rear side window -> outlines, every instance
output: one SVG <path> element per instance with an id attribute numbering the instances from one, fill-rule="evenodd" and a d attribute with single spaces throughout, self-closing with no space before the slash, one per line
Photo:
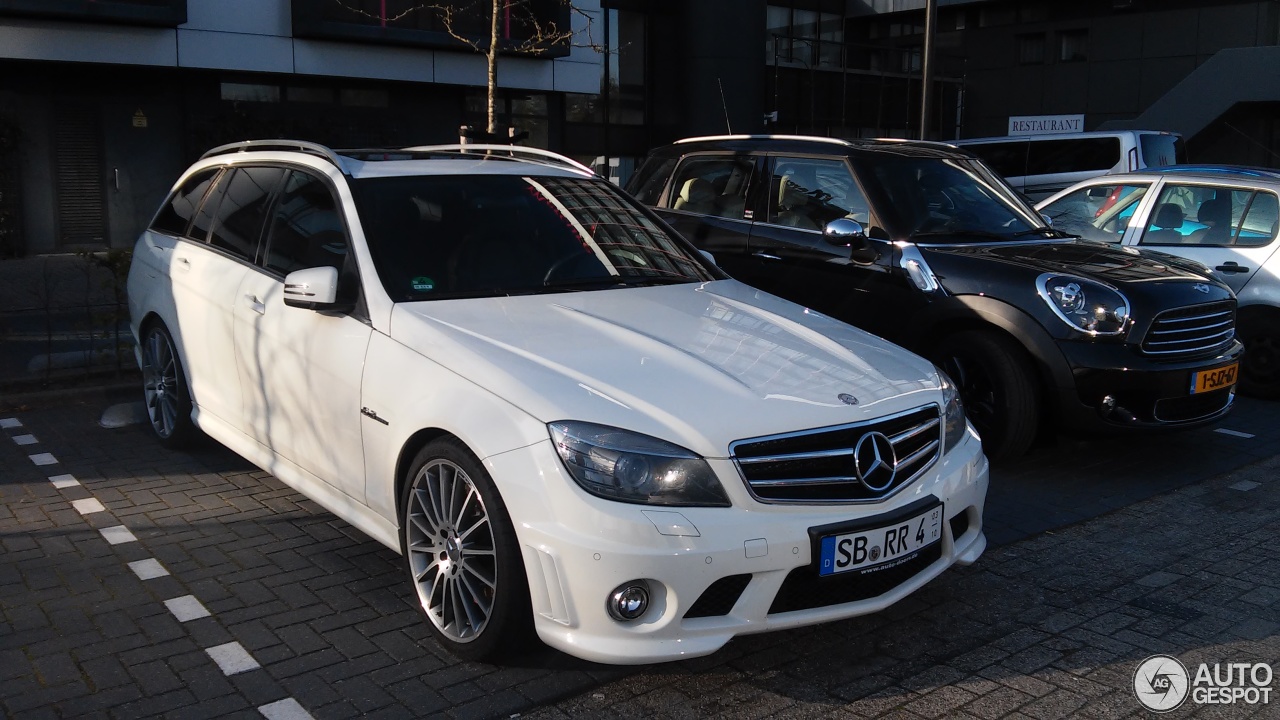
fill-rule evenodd
<path id="1" fill-rule="evenodd" d="M 641 170 L 628 185 L 628 190 L 642 203 L 649 206 L 656 206 L 661 195 L 662 190 L 676 162 L 677 158 L 665 158 L 646 163 Z"/>
<path id="2" fill-rule="evenodd" d="M 325 266 L 341 269 L 348 250 L 347 236 L 333 196 L 323 180 L 304 172 L 291 170 L 271 217 L 268 246 L 263 265 L 268 269 L 283 275 L 301 269 Z"/>
<path id="3" fill-rule="evenodd" d="M 284 173 L 282 168 L 261 167 L 235 168 L 228 180 L 219 184 L 226 188 L 214 217 L 210 239 L 211 244 L 237 257 L 251 261 L 255 259 L 258 244 L 270 199 Z"/>
<path id="4" fill-rule="evenodd" d="M 202 242 L 207 242 L 210 228 L 213 224 L 215 215 L 225 194 L 228 180 L 232 174 L 232 170 L 227 170 L 220 173 L 217 178 L 212 181 L 213 187 L 205 194 L 204 199 L 194 217 L 188 231 L 189 236 Z"/>
<path id="5" fill-rule="evenodd" d="M 742 220 L 745 212 L 751 176 L 754 166 L 754 159 L 749 157 L 724 155 L 720 156 L 693 156 L 684 160 L 677 171 L 666 206 L 675 210 Z"/>
<path id="6" fill-rule="evenodd" d="M 1030 142 L 1025 176 L 1075 172 L 1105 171 L 1114 167 L 1121 160 L 1120 139 L 1116 137 L 1104 137 L 1100 138 L 1088 138 L 1036 141 Z"/>
<path id="7" fill-rule="evenodd" d="M 1139 136 L 1140 150 L 1144 167 L 1161 167 L 1185 162 L 1183 145 L 1179 137 L 1172 135 L 1143 134 Z"/>
<path id="8" fill-rule="evenodd" d="M 1027 166 L 1027 149 L 1028 143 L 1024 141 L 987 143 L 962 146 L 967 150 L 981 158 L 990 168 L 1003 177 L 1016 177 L 1025 175 Z"/>
<path id="9" fill-rule="evenodd" d="M 151 226 L 152 230 L 176 236 L 184 236 L 200 203 L 218 173 L 218 167 L 196 173 L 171 194 L 162 207 Z"/>

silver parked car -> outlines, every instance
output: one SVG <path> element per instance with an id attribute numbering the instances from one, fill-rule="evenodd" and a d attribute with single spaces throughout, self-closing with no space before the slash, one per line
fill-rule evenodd
<path id="1" fill-rule="evenodd" d="M 1229 166 L 1189 165 L 1098 177 L 1077 184 L 1043 200 L 1036 207 L 1052 220 L 1053 227 L 1088 238 L 1135 248 L 1147 248 L 1200 262 L 1217 272 L 1239 297 L 1237 331 L 1246 348 L 1240 379 L 1241 391 L 1265 398 L 1280 398 L 1280 252 L 1280 171 Z"/>

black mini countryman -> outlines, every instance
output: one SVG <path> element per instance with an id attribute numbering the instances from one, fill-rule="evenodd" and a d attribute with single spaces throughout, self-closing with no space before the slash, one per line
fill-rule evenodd
<path id="1" fill-rule="evenodd" d="M 945 144 L 898 141 L 846 141 L 815 137 L 730 136 L 688 139 L 653 151 L 627 188 L 738 279 L 873 332 L 933 359 L 955 380 L 989 456 L 996 459 L 1022 454 L 1045 425 L 1067 430 L 1182 428 L 1214 421 L 1230 410 L 1242 347 L 1235 337 L 1236 299 L 1204 266 L 1164 255 L 1141 253 L 1085 241 L 1053 229 L 1011 188 L 973 155 Z"/>

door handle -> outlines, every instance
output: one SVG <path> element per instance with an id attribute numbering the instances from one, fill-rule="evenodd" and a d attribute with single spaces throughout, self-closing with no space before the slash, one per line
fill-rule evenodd
<path id="1" fill-rule="evenodd" d="M 256 295 L 246 294 L 245 298 L 248 302 L 250 308 L 255 312 L 261 315 L 264 315 L 266 310 L 265 304 L 256 297 Z"/>
<path id="2" fill-rule="evenodd" d="M 779 256 L 775 255 L 762 251 L 758 251 L 751 254 L 758 258 L 770 260 L 779 260 L 783 259 Z"/>
<path id="3" fill-rule="evenodd" d="M 190 261 L 186 257 L 178 256 L 173 259 L 177 268 L 185 272 L 190 271 L 191 267 Z"/>
<path id="4" fill-rule="evenodd" d="M 1226 273 L 1242 273 L 1249 272 L 1250 268 L 1238 264 L 1238 263 L 1229 261 L 1221 265 L 1216 266 L 1215 270 Z"/>

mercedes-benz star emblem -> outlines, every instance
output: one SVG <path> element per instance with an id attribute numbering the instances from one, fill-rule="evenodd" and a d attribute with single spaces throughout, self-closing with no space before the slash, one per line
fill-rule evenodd
<path id="1" fill-rule="evenodd" d="M 892 444 L 887 436 L 879 432 L 870 432 L 861 437 L 854 449 L 854 458 L 855 472 L 859 480 L 869 491 L 880 492 L 890 487 L 895 479 L 897 467 L 897 458 Z"/>
<path id="2" fill-rule="evenodd" d="M 838 399 L 842 402 L 847 405 L 857 405 L 859 401 L 857 397 L 847 393 L 842 393 L 838 395 Z"/>

